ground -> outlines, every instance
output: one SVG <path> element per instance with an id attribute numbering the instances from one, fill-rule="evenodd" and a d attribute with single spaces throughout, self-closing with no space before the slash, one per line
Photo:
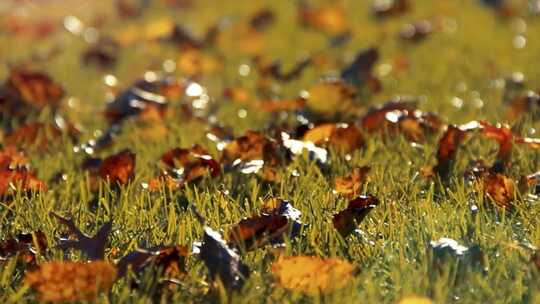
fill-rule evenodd
<path id="1" fill-rule="evenodd" d="M 173 147 L 203 146 L 218 161 L 222 153 L 206 135 L 210 119 L 230 128 L 236 138 L 251 129 L 269 133 L 269 123 L 295 121 L 293 112 L 271 113 L 262 110 L 257 100 L 260 76 L 252 60 L 255 54 L 268 61 L 281 60 L 286 71 L 308 55 L 320 62 L 306 68 L 300 76 L 290 81 L 271 80 L 270 90 L 277 99 L 292 99 L 319 82 L 322 76 L 340 76 L 339 71 L 351 62 L 359 50 L 375 46 L 380 54 L 372 72 L 382 87 L 379 93 L 362 85 L 350 104 L 309 105 L 305 111 L 319 121 L 358 123 L 371 106 L 379 106 L 397 96 L 414 98 L 421 111 L 436 113 L 445 124 L 461 124 L 476 120 L 510 124 L 513 132 L 525 137 L 538 137 L 539 115 L 532 110 L 509 118 L 507 96 L 510 79 L 524 77 L 525 87 L 537 91 L 540 87 L 540 14 L 527 10 L 508 17 L 480 1 L 415 1 L 406 13 L 380 20 L 373 16 L 370 1 L 308 1 L 314 7 L 338 7 L 344 11 L 346 29 L 351 32 L 350 41 L 335 47 L 328 46 L 333 33 L 300 24 L 296 1 L 199 1 L 188 7 L 172 8 L 161 1 L 152 1 L 139 17 L 117 17 L 116 8 L 106 1 L 98 5 L 83 1 L 64 5 L 52 1 L 32 6 L 25 17 L 15 11 L 25 3 L 0 4 L 0 16 L 11 16 L 13 21 L 30 25 L 16 34 L 6 21 L 0 24 L 0 79 L 7 79 L 11 68 L 24 63 L 46 73 L 66 90 L 58 112 L 82 130 L 77 143 L 66 137 L 44 148 L 22 147 L 39 179 L 47 182 L 48 190 L 29 193 L 18 192 L 0 201 L 0 240 L 20 233 L 41 230 L 45 234 L 49 250 L 38 257 L 38 264 L 48 260 L 81 260 L 80 251 L 65 252 L 54 246 L 64 230 L 50 214 L 51 210 L 73 219 L 84 232 L 93 235 L 109 219 L 114 223 L 106 251 L 106 259 L 115 260 L 138 247 L 179 244 L 189 246 L 202 239 L 203 229 L 189 205 L 196 207 L 211 228 L 225 233 L 243 218 L 257 214 L 268 197 L 281 197 L 301 211 L 302 232 L 278 250 L 269 245 L 240 255 L 242 260 L 250 269 L 250 276 L 240 291 L 228 292 L 213 285 L 205 266 L 194 253 L 186 261 L 187 273 L 172 291 L 156 293 L 152 271 L 147 272 L 136 289 L 124 278 L 115 283 L 110 292 L 101 293 L 96 301 L 106 303 L 162 301 L 187 302 L 230 301 L 234 303 L 277 302 L 393 303 L 416 294 L 438 303 L 537 303 L 540 299 L 539 271 L 530 260 L 540 241 L 538 197 L 520 189 L 511 210 L 498 208 L 487 195 L 462 177 L 469 162 L 480 158 L 491 164 L 497 158 L 497 142 L 475 135 L 459 150 L 450 175 L 443 178 L 426 176 L 425 171 L 437 163 L 438 140 L 444 130 L 427 137 L 425 141 L 413 143 L 401 133 L 368 134 L 362 147 L 347 153 L 330 147 L 328 163 L 320 166 L 305 153 L 286 165 L 275 167 L 281 178 L 267 183 L 260 175 L 225 171 L 214 179 L 208 175 L 177 190 L 150 191 L 142 186 L 157 175 L 160 156 Z M 110 123 L 103 114 L 111 94 L 129 88 L 135 80 L 164 71 L 179 79 L 192 79 L 204 87 L 211 104 L 201 110 L 202 120 L 174 112 L 155 122 L 128 118 L 113 145 L 93 154 L 103 158 L 128 148 L 136 154 L 135 176 L 120 188 L 101 180 L 94 189 L 89 174 L 80 167 L 87 155 L 75 148 L 105 131 Z M 341 258 L 355 267 L 354 274 L 340 290 L 310 294 L 281 287 L 271 270 L 278 257 L 300 255 Z M 335 179 L 360 166 L 370 166 L 369 179 L 360 186 L 357 194 L 372 194 L 380 201 L 350 236 L 342 237 L 332 225 L 332 216 L 346 207 L 351 198 L 335 192 Z M 87 27 L 94 26 L 101 37 L 109 36 L 122 41 L 114 67 L 98 67 L 81 62 L 81 54 L 90 46 L 84 37 L 61 27 L 42 38 L 30 33 L 35 20 L 50 20 L 53 25 L 65 23 L 65 15 L 75 15 Z M 194 71 L 180 64 L 188 51 L 165 41 L 170 21 L 182 25 L 200 37 L 223 16 L 231 23 L 212 48 L 197 51 L 202 58 Z M 33 302 L 37 296 L 23 281 L 28 267 L 13 257 L 0 264 L 0 302 Z M 539 150 L 515 144 L 506 175 L 515 180 L 539 170 Z M 439 259 L 430 242 L 449 237 L 464 246 L 480 250 L 482 257 L 480 263 L 453 256 Z M 398 34 L 404 24 L 422 19 L 430 20 L 434 32 L 418 42 L 402 40 Z M 259 34 L 243 33 L 247 19 L 264 7 L 275 13 L 275 22 Z M 224 97 L 224 89 L 242 87 L 250 97 L 244 101 Z M 3 115 L 4 139 L 20 123 Z M 49 121 L 50 108 L 24 118 L 28 121 Z M 193 104 L 184 95 L 172 105 Z M 66 175 L 59 183 L 51 181 L 58 173 Z"/>

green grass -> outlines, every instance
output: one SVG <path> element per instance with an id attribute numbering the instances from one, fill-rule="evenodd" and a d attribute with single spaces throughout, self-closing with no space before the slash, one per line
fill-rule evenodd
<path id="1" fill-rule="evenodd" d="M 243 255 L 242 259 L 253 271 L 241 292 L 225 295 L 213 292 L 204 265 L 194 255 L 188 258 L 188 274 L 176 291 L 161 297 L 162 302 L 182 302 L 287 303 L 310 302 L 347 303 L 392 303 L 407 295 L 415 294 L 430 297 L 436 303 L 540 303 L 540 273 L 529 260 L 531 253 L 524 244 L 540 245 L 540 209 L 537 201 L 519 200 L 515 212 L 507 213 L 493 208 L 491 202 L 464 182 L 462 174 L 468 162 L 479 158 L 494 161 L 496 144 L 475 138 L 459 151 L 456 165 L 449 182 L 443 185 L 419 176 L 420 167 L 436 164 L 437 135 L 419 147 L 414 147 L 401 135 L 384 140 L 379 136 L 371 136 L 363 149 L 355 151 L 348 162 L 341 153 L 330 151 L 330 165 L 322 169 L 305 156 L 297 158 L 287 167 L 278 168 L 284 178 L 273 184 L 261 183 L 257 176 L 228 173 L 216 179 L 207 178 L 176 193 L 148 193 L 139 186 L 156 174 L 158 157 L 170 148 L 200 143 L 219 156 L 212 142 L 205 138 L 204 123 L 169 118 L 166 122 L 170 132 L 158 140 L 141 139 L 137 123 L 129 122 L 113 147 L 99 154 L 105 156 L 129 147 L 137 153 L 136 178 L 119 191 L 112 191 L 104 182 L 97 193 L 89 190 L 87 178 L 79 167 L 84 155 L 73 152 L 73 144 L 66 140 L 47 151 L 29 153 L 32 166 L 44 181 L 63 171 L 69 178 L 40 195 L 17 196 L 12 203 L 0 202 L 0 239 L 24 231 L 42 230 L 49 239 L 50 259 L 79 259 L 78 253 L 65 254 L 55 247 L 59 224 L 47 214 L 51 211 L 72 216 L 83 231 L 92 234 L 108 219 L 114 220 L 108 248 L 118 247 L 122 255 L 136 248 L 165 244 L 189 244 L 202 238 L 202 227 L 183 202 L 195 205 L 212 227 L 223 231 L 259 210 L 266 196 L 279 196 L 292 201 L 294 207 L 302 211 L 301 221 L 306 224 L 301 237 L 286 243 L 285 254 L 344 258 L 357 266 L 360 271 L 345 288 L 329 295 L 309 296 L 286 290 L 276 285 L 270 270 L 273 258 L 270 246 Z M 446 123 L 462 123 L 471 120 L 506 121 L 501 88 L 492 86 L 493 82 L 517 71 L 525 74 L 528 88 L 539 89 L 540 17 L 527 17 L 526 48 L 513 49 L 512 40 L 516 33 L 509 21 L 505 21 L 475 1 L 415 1 L 413 10 L 404 16 L 377 23 L 370 15 L 368 1 L 344 1 L 354 38 L 346 46 L 327 52 L 332 61 L 346 63 L 362 48 L 376 45 L 382 54 L 375 71 L 398 55 L 407 56 L 410 66 L 408 71 L 382 77 L 383 93 L 357 100 L 355 113 L 363 113 L 372 105 L 381 104 L 394 95 L 419 96 L 420 109 L 437 112 Z M 37 65 L 65 87 L 68 97 L 78 100 L 76 108 L 69 108 L 65 99 L 62 114 L 86 127 L 83 139 L 93 138 L 92 130 L 104 130 L 107 124 L 102 112 L 105 106 L 103 72 L 80 64 L 80 53 L 85 47 L 85 42 L 66 31 L 37 43 L 0 33 L 1 80 L 8 74 L 7 63 L 19 63 L 32 52 L 60 44 L 61 54 Z M 325 35 L 298 26 L 294 1 L 197 1 L 195 11 L 170 10 L 156 3 L 142 16 L 144 21 L 168 15 L 200 34 L 223 15 L 239 20 L 262 7 L 272 7 L 277 13 L 277 22 L 264 34 L 267 44 L 263 53 L 272 59 L 281 59 L 287 68 L 306 54 L 327 48 Z M 220 71 L 201 78 L 219 109 L 217 117 L 239 135 L 249 129 L 262 130 L 273 118 L 252 106 L 235 104 L 221 98 L 223 88 L 239 84 L 255 91 L 255 77 L 242 77 L 237 74 L 238 65 L 250 62 L 247 56 L 232 49 L 211 51 L 226 58 Z M 374 194 L 381 202 L 358 227 L 363 232 L 342 239 L 332 226 L 331 215 L 344 208 L 349 200 L 332 193 L 335 177 L 346 174 L 352 167 L 371 165 L 370 180 L 362 187 L 362 193 Z M 147 70 L 159 68 L 162 60 L 179 58 L 173 47 L 152 43 L 143 41 L 121 51 L 117 67 L 112 71 L 124 89 Z M 465 246 L 478 245 L 486 256 L 488 271 L 469 265 L 463 271 L 452 259 L 444 264 L 441 272 L 433 270 L 430 241 L 449 236 Z M 35 302 L 35 295 L 23 288 L 24 271 L 12 260 L 0 266 L 0 302 Z M 427 17 L 436 23 L 452 19 L 458 26 L 454 32 L 437 32 L 419 44 L 404 44 L 395 38 L 402 24 Z M 132 290 L 125 280 L 119 281 L 108 295 L 102 295 L 98 301 L 105 303 L 148 303 L 152 296 L 150 289 L 153 280 L 148 273 L 140 290 Z M 539 170 L 539 155 L 537 151 L 516 146 L 510 176 L 515 178 Z M 282 97 L 293 97 L 333 69 L 308 68 L 300 79 L 280 84 Z M 529 132 L 540 127 L 537 115 L 528 114 L 517 123 L 519 134 L 533 136 Z M 102 31 L 112 33 L 119 31 L 125 23 L 145 22 L 140 20 L 111 20 Z M 454 97 L 463 98 L 463 106 L 457 109 L 451 102 Z M 241 108 L 248 112 L 243 120 L 236 115 Z M 475 107 L 475 97 L 483 101 L 483 107 Z M 478 213 L 470 212 L 473 204 L 479 207 Z M 290 174 L 293 170 L 300 172 L 296 178 Z"/>

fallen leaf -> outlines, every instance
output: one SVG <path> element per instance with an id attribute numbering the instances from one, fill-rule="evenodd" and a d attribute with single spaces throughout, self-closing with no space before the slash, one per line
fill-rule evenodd
<path id="1" fill-rule="evenodd" d="M 123 92 L 111 102 L 108 103 L 105 111 L 105 115 L 111 123 L 118 123 L 127 118 L 138 115 L 144 111 L 148 107 L 156 107 L 160 113 L 164 112 L 168 104 L 171 99 L 178 98 L 180 93 L 178 93 L 183 87 L 175 78 L 169 77 L 163 77 L 153 81 L 145 80 L 136 81 L 132 86 Z"/>
<path id="2" fill-rule="evenodd" d="M 76 240 L 66 239 L 60 239 L 59 249 L 60 248 L 65 250 L 70 248 L 79 250 L 85 254 L 89 260 L 102 260 L 105 255 L 105 248 L 107 244 L 107 240 L 112 228 L 112 221 L 106 222 L 98 231 L 94 237 L 90 237 L 79 230 L 73 221 L 65 218 L 51 211 L 50 215 L 54 217 L 62 224 L 68 228 L 70 234 L 76 237 Z"/>
<path id="3" fill-rule="evenodd" d="M 298 220 L 301 214 L 299 210 L 296 209 L 287 201 L 281 199 L 279 205 L 272 210 L 263 210 L 262 214 L 245 219 L 241 221 L 230 230 L 228 236 L 229 241 L 236 246 L 248 250 L 252 250 L 263 246 L 268 243 L 274 244 L 283 242 L 283 235 L 288 232 L 291 239 L 298 234 L 301 224 Z"/>
<path id="4" fill-rule="evenodd" d="M 371 195 L 365 196 L 361 195 L 351 201 L 350 201 L 347 208 L 334 215 L 332 221 L 334 226 L 343 237 L 347 236 L 354 231 L 359 223 L 366 217 L 369 212 L 379 204 L 379 200 L 375 197 Z"/>
<path id="5" fill-rule="evenodd" d="M 348 153 L 361 148 L 364 144 L 364 136 L 356 126 L 352 124 L 335 123 L 326 123 L 314 127 L 308 130 L 303 136 L 302 140 L 312 142 L 316 145 L 321 146 L 326 146 L 331 147 L 341 152 Z"/>
<path id="6" fill-rule="evenodd" d="M 356 92 L 353 86 L 352 86 L 340 81 L 334 81 L 330 82 L 326 81 L 311 86 L 308 90 L 309 96 L 306 101 L 307 107 L 318 114 L 332 114 L 341 112 L 345 113 L 354 107 L 354 99 Z"/>
<path id="7" fill-rule="evenodd" d="M 50 302 L 96 301 L 100 292 L 104 292 L 109 290 L 115 282 L 117 273 L 116 267 L 111 263 L 104 261 L 95 261 L 87 263 L 83 262 L 59 261 L 41 263 L 38 270 L 27 273 L 25 279 L 26 283 L 39 293 L 39 301 Z"/>
<path id="8" fill-rule="evenodd" d="M 241 262 L 240 257 L 234 250 L 229 247 L 218 232 L 205 225 L 203 238 L 199 256 L 209 270 L 210 277 L 212 281 L 219 280 L 227 290 L 240 290 L 249 276 L 249 269 L 245 264 Z"/>
<path id="9" fill-rule="evenodd" d="M 370 82 L 377 81 L 373 75 L 372 70 L 375 64 L 379 58 L 379 52 L 377 48 L 371 47 L 373 48 L 363 49 L 358 52 L 353 62 L 341 71 L 341 78 L 345 81 L 354 85 L 357 87 L 360 87 Z M 378 92 L 380 90 L 373 90 L 374 92 Z"/>
<path id="10" fill-rule="evenodd" d="M 262 77 L 271 77 L 276 80 L 287 82 L 294 80 L 300 77 L 305 69 L 310 66 L 313 62 L 312 57 L 306 57 L 300 60 L 291 68 L 286 72 L 282 72 L 282 64 L 279 60 L 268 64 L 263 61 L 258 55 L 255 59 L 255 63 L 258 69 L 259 73 Z"/>
<path id="11" fill-rule="evenodd" d="M 5 136 L 5 143 L 8 145 L 32 148 L 37 148 L 41 151 L 47 150 L 48 147 L 54 142 L 58 140 L 62 137 L 62 130 L 53 124 L 47 124 L 36 122 L 23 125 Z"/>
<path id="12" fill-rule="evenodd" d="M 28 170 L 23 168 L 24 169 L 4 170 L 0 171 L 0 196 L 11 195 L 15 190 L 19 189 L 24 192 L 39 192 L 46 191 L 47 187 L 45 183 L 36 177 L 34 173 Z"/>
<path id="13" fill-rule="evenodd" d="M 467 124 L 459 126 L 453 125 L 449 125 L 447 129 L 438 142 L 437 159 L 437 163 L 433 171 L 440 176 L 445 177 L 449 174 L 452 166 L 457 154 L 457 152 L 461 144 L 472 131 L 480 129 L 481 125 L 477 122 L 474 121 Z"/>
<path id="14" fill-rule="evenodd" d="M 221 160 L 223 164 L 232 165 L 236 162 L 262 161 L 264 165 L 272 166 L 276 166 L 282 163 L 284 151 L 281 150 L 278 144 L 275 140 L 270 138 L 259 132 L 253 131 L 247 131 L 244 136 L 239 137 L 229 143 L 225 146 Z"/>
<path id="15" fill-rule="evenodd" d="M 516 195 L 515 182 L 510 178 L 502 174 L 498 173 L 492 173 L 494 174 L 489 174 L 482 179 L 482 183 L 484 192 L 496 205 L 504 209 L 509 210 L 513 209 L 513 202 L 517 199 Z"/>
<path id="16" fill-rule="evenodd" d="M 128 269 L 131 268 L 134 273 L 140 273 L 147 267 L 151 266 L 161 268 L 161 274 L 164 278 L 171 279 L 175 279 L 180 278 L 186 274 L 185 264 L 188 254 L 188 250 L 186 246 L 176 245 L 178 246 L 162 246 L 145 249 L 138 249 L 129 253 L 125 256 L 117 263 L 118 273 L 118 277 L 122 277 L 126 274 Z"/>
<path id="17" fill-rule="evenodd" d="M 11 169 L 10 170 L 21 168 L 27 168 L 29 165 L 28 159 L 23 151 L 19 151 L 16 147 L 12 146 L 5 146 L 0 152 L 0 171 Z"/>
<path id="18" fill-rule="evenodd" d="M 348 30 L 348 25 L 346 19 L 345 12 L 343 8 L 336 6 L 330 6 L 314 8 L 308 7 L 304 5 L 301 5 L 298 10 L 299 17 L 302 24 L 318 30 L 330 35 L 338 35 Z"/>
<path id="19" fill-rule="evenodd" d="M 272 272 L 279 285 L 284 288 L 309 294 L 327 294 L 345 287 L 349 282 L 355 271 L 355 267 L 348 262 L 337 258 L 329 258 L 325 259 L 311 256 L 292 256 L 294 257 L 281 258 L 272 264 Z"/>
<path id="20" fill-rule="evenodd" d="M 15 68 L 10 70 L 8 78 L 0 88 L 0 112 L 15 116 L 27 116 L 32 109 L 39 111 L 48 106 L 55 110 L 59 105 L 61 100 L 64 95 L 64 91 L 62 87 L 51 79 L 49 76 L 43 73 L 21 68 Z"/>
<path id="21" fill-rule="evenodd" d="M 108 180 L 112 185 L 117 184 L 124 185 L 128 183 L 134 176 L 135 163 L 136 155 L 129 150 L 125 150 L 105 158 L 101 163 L 98 170 L 99 176 L 104 180 Z"/>
<path id="22" fill-rule="evenodd" d="M 371 168 L 367 166 L 359 167 L 355 168 L 348 174 L 344 176 L 336 178 L 335 183 L 335 189 L 337 193 L 349 196 L 350 195 L 357 195 L 362 185 L 366 180 L 369 172 Z"/>
<path id="23" fill-rule="evenodd" d="M 0 260 L 5 259 L 18 255 L 21 260 L 28 264 L 32 265 L 36 265 L 36 255 L 40 252 L 47 250 L 47 239 L 45 235 L 42 231 L 36 231 L 31 233 L 21 233 L 0 243 Z"/>
<path id="24" fill-rule="evenodd" d="M 393 113 L 412 112 L 416 110 L 416 105 L 412 102 L 403 102 L 388 102 L 381 107 L 371 108 L 369 110 L 361 119 L 361 127 L 365 130 L 371 133 L 379 131 L 384 129 L 384 127 L 388 120 L 387 117 L 388 113 Z"/>
<path id="25" fill-rule="evenodd" d="M 199 145 L 194 145 L 191 149 L 175 148 L 166 152 L 161 158 L 162 163 L 166 165 L 167 169 L 158 177 L 149 182 L 149 188 L 153 190 L 161 189 L 164 185 L 165 187 L 172 190 L 181 188 L 187 183 L 195 181 L 208 174 L 213 178 L 219 176 L 221 172 L 221 167 L 219 163 L 212 158 L 206 150 Z"/>

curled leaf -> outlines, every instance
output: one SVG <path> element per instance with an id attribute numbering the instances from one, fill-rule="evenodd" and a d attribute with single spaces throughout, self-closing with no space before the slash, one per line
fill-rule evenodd
<path id="1" fill-rule="evenodd" d="M 366 196 L 359 196 L 351 201 L 349 203 L 347 208 L 334 215 L 332 220 L 333 224 L 336 229 L 344 238 L 354 231 L 359 223 L 366 217 L 369 212 L 379 204 L 379 200 L 375 197 L 371 195 Z"/>
<path id="2" fill-rule="evenodd" d="M 326 123 L 314 127 L 308 130 L 303 136 L 302 140 L 311 142 L 317 145 L 331 147 L 342 152 L 349 153 L 364 146 L 364 136 L 356 126 L 352 124 L 336 123 L 338 124 L 330 123 Z"/>
<path id="3" fill-rule="evenodd" d="M 446 131 L 439 140 L 437 154 L 437 163 L 433 170 L 440 176 L 446 177 L 450 173 L 451 167 L 456 157 L 457 152 L 461 144 L 466 138 L 469 133 L 473 131 L 481 128 L 480 124 L 474 121 L 467 124 L 459 126 L 453 125 L 449 125 Z"/>
<path id="4" fill-rule="evenodd" d="M 504 209 L 509 210 L 513 209 L 513 202 L 517 199 L 516 195 L 515 182 L 510 178 L 502 174 L 498 173 L 489 174 L 482 179 L 482 183 L 485 194 L 498 206 Z"/>
<path id="5" fill-rule="evenodd" d="M 397 111 L 402 112 L 413 112 L 416 107 L 414 103 L 410 102 L 389 102 L 378 108 L 372 108 L 362 117 L 361 122 L 361 127 L 365 130 L 369 132 L 373 132 L 381 130 L 381 127 L 384 126 L 385 122 L 387 119 L 387 114 Z"/>
<path id="6" fill-rule="evenodd" d="M 301 224 L 298 220 L 300 216 L 300 211 L 296 209 L 287 201 L 282 200 L 275 209 L 264 212 L 260 215 L 254 216 L 241 221 L 230 230 L 228 240 L 238 247 L 243 247 L 247 250 L 251 250 L 263 246 L 267 243 L 282 243 L 284 233 L 290 233 L 291 238 L 298 234 Z"/>
<path id="7" fill-rule="evenodd" d="M 249 269 L 245 264 L 241 262 L 240 257 L 234 250 L 229 247 L 218 232 L 205 225 L 204 228 L 204 233 L 199 255 L 200 259 L 204 262 L 210 273 L 210 277 L 213 281 L 220 280 L 224 287 L 228 290 L 237 290 L 241 289 L 246 280 L 249 276 Z"/>
<path id="8" fill-rule="evenodd" d="M 107 104 L 105 114 L 111 123 L 117 123 L 129 117 L 138 115 L 148 107 L 156 107 L 161 113 L 165 110 L 171 98 L 175 98 L 179 95 L 177 92 L 182 90 L 182 85 L 173 78 L 169 77 L 159 78 L 153 81 L 145 80 L 140 80 L 134 83 L 130 88 L 123 92 L 111 102 Z"/>
<path id="9" fill-rule="evenodd" d="M 272 272 L 279 285 L 284 288 L 309 294 L 326 294 L 341 289 L 346 286 L 353 275 L 355 271 L 355 267 L 348 262 L 337 258 L 329 258 L 325 259 L 311 256 L 292 256 L 294 257 L 281 258 L 272 264 Z"/>
<path id="10" fill-rule="evenodd" d="M 278 165 L 284 160 L 284 150 L 280 148 L 278 142 L 270 138 L 259 132 L 253 131 L 247 131 L 244 136 L 239 137 L 227 144 L 223 150 L 222 161 L 224 164 L 233 165 L 236 160 L 238 166 L 238 162 L 263 161 L 263 165 L 274 166 Z"/>

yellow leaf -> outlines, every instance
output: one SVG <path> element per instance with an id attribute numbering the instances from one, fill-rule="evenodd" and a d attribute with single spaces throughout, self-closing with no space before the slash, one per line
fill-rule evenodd
<path id="1" fill-rule="evenodd" d="M 145 35 L 146 39 L 152 40 L 156 40 L 162 38 L 167 37 L 171 35 L 174 29 L 174 23 L 171 19 L 167 18 L 161 18 L 156 20 L 155 20 L 146 25 L 145 30 Z"/>
<path id="2" fill-rule="evenodd" d="M 272 271 L 279 285 L 285 288 L 309 294 L 315 294 L 330 293 L 346 286 L 353 275 L 354 270 L 354 266 L 348 262 L 340 259 L 334 258 L 323 259 L 323 258 L 308 256 L 294 256 L 296 257 L 281 258 L 272 265 Z"/>

